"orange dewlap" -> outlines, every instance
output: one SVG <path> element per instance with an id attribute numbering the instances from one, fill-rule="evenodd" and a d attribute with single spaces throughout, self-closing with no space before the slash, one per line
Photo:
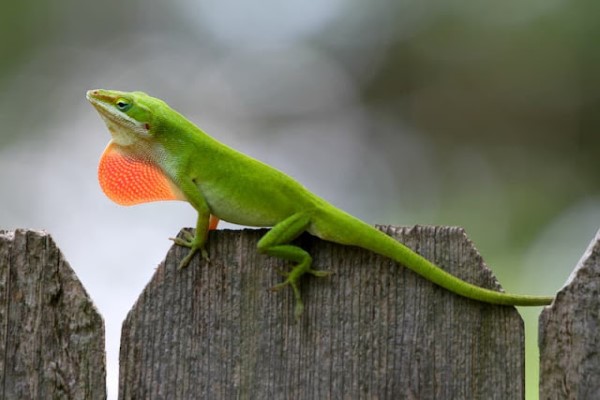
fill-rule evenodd
<path id="1" fill-rule="evenodd" d="M 186 200 L 183 195 L 163 172 L 160 168 L 147 160 L 132 157 L 123 153 L 112 141 L 105 150 L 100 160 L 98 171 L 98 177 L 101 188 L 110 199 L 121 205 L 133 205 L 148 202 L 167 200 Z"/>
<path id="2" fill-rule="evenodd" d="M 112 141 L 105 150 L 100 160 L 98 171 L 98 179 L 103 192 L 113 201 L 121 205 L 132 205 L 149 202 L 167 200 L 186 200 L 184 196 L 165 174 L 156 166 L 147 160 L 135 158 L 124 154 Z M 209 222 L 209 230 L 216 230 L 220 219 L 211 214 Z"/>

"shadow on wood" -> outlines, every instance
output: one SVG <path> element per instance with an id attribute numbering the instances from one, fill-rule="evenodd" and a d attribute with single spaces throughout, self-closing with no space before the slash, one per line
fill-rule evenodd
<path id="1" fill-rule="evenodd" d="M 524 344 L 522 320 L 514 308 L 488 305 L 456 296 L 387 259 L 360 249 L 323 242 L 307 235 L 297 241 L 314 256 L 314 268 L 334 271 L 334 275 L 327 279 L 307 278 L 303 281 L 302 292 L 306 307 L 301 323 L 295 323 L 293 316 L 294 304 L 291 291 L 273 293 L 267 290 L 281 280 L 274 270 L 287 268 L 285 262 L 257 254 L 256 245 L 265 230 L 213 231 L 209 240 L 210 265 L 196 257 L 186 270 L 177 271 L 177 266 L 188 250 L 176 246 L 172 248 L 124 322 L 122 333 L 120 363 L 120 399 L 161 398 L 177 399 L 200 398 L 244 398 L 307 399 L 335 398 L 478 399 L 522 399 L 524 395 Z M 450 272 L 477 285 L 498 289 L 498 284 L 462 230 L 455 228 L 418 227 L 406 229 L 388 227 L 384 230 Z"/>
<path id="2" fill-rule="evenodd" d="M 49 235 L 38 231 L 18 230 L 14 232 L 0 231 L 0 397 L 5 399 L 106 399 L 104 335 L 103 321 L 70 267 Z"/>

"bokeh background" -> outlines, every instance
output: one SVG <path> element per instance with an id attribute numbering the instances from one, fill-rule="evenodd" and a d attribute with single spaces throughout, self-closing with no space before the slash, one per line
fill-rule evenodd
<path id="1" fill-rule="evenodd" d="M 195 223 L 195 213 L 187 203 L 157 203 L 128 208 L 116 206 L 103 196 L 96 181 L 96 164 L 110 134 L 84 97 L 85 90 L 95 88 L 142 90 L 163 99 L 223 142 L 282 169 L 331 202 L 371 223 L 462 225 L 508 291 L 551 295 L 563 284 L 600 225 L 600 85 L 600 2 L 589 0 L 507 0 L 495 3 L 476 0 L 318 0 L 262 1 L 200 0 L 0 1 L 0 229 L 43 228 L 52 234 L 105 318 L 108 347 L 108 381 L 110 398 L 116 398 L 120 324 L 171 245 L 166 238 Z M 536 319 L 540 309 L 523 310 L 528 332 L 527 398 L 537 398 Z"/>

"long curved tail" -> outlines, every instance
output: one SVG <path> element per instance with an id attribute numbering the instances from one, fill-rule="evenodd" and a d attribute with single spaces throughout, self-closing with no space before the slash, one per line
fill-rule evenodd
<path id="1" fill-rule="evenodd" d="M 325 239 L 345 244 L 358 246 L 390 258 L 408 268 L 432 282 L 456 294 L 475 300 L 493 304 L 519 306 L 541 306 L 550 304 L 554 297 L 542 296 L 516 295 L 483 288 L 464 281 L 445 271 L 398 241 L 364 222 L 341 211 L 337 210 L 345 214 L 336 219 L 334 231 L 327 229 L 328 235 L 318 235 Z"/>
<path id="2" fill-rule="evenodd" d="M 391 258 L 436 284 L 456 294 L 475 300 L 493 304 L 519 306 L 541 306 L 550 304 L 554 297 L 539 296 L 519 295 L 495 291 L 477 286 L 462 280 L 442 269 L 396 240 L 383 234 L 394 242 L 393 247 L 389 249 L 391 254 L 384 254 L 378 251 L 377 252 Z"/>

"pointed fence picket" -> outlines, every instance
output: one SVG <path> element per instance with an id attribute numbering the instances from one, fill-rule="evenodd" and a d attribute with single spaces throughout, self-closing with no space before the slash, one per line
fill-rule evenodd
<path id="1" fill-rule="evenodd" d="M 173 246 L 123 323 L 120 360 L 119 399 L 271 398 L 275 399 L 360 398 L 405 399 L 524 399 L 524 333 L 522 320 L 514 308 L 484 304 L 453 295 L 390 260 L 361 249 L 324 242 L 305 234 L 297 242 L 313 256 L 315 268 L 334 272 L 328 279 L 308 277 L 301 288 L 306 308 L 300 321 L 294 320 L 294 297 L 290 290 L 275 293 L 267 290 L 282 280 L 276 272 L 286 268 L 285 262 L 256 253 L 256 245 L 264 230 L 212 231 L 209 243 L 210 264 L 197 258 L 184 270 L 176 269 L 186 250 Z M 0 232 L 0 398 L 46 398 L 85 399 L 106 398 L 103 321 L 50 236 L 42 231 Z M 540 399 L 600 399 L 600 232 L 551 307 L 544 308 L 540 320 L 541 376 Z M 464 232 L 456 227 L 416 227 L 410 228 L 380 227 L 452 274 L 478 285 L 499 290 L 499 285 Z"/>

